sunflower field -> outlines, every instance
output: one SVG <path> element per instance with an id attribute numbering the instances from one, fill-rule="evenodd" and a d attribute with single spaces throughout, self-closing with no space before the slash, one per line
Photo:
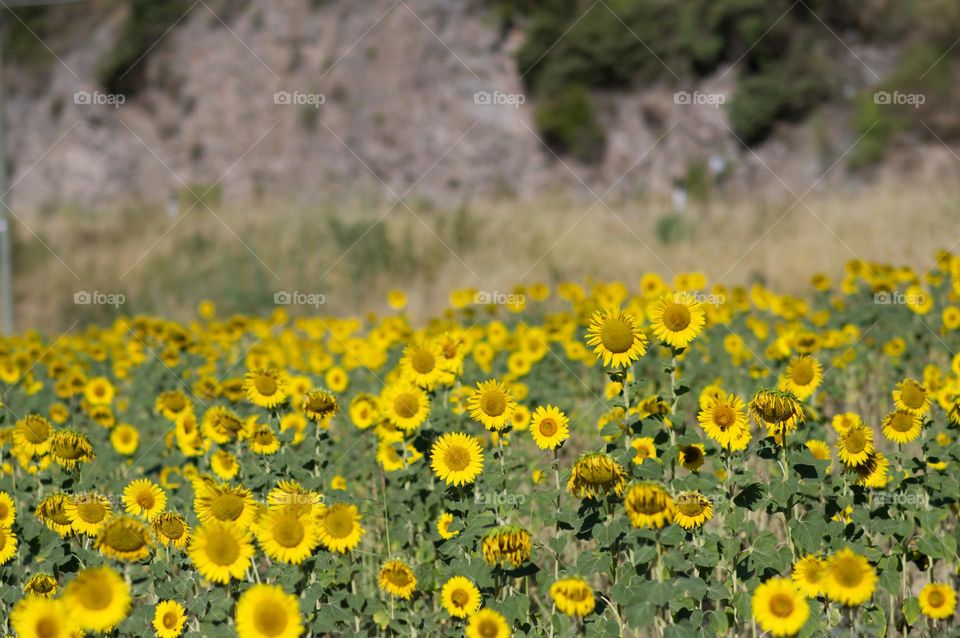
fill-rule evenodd
<path id="1" fill-rule="evenodd" d="M 419 636 L 957 636 L 960 359 L 960 258 L 943 253 L 927 273 L 855 260 L 839 282 L 815 274 L 808 294 L 794 298 L 764 288 L 711 285 L 701 273 L 682 273 L 669 282 L 652 273 L 632 281 L 524 285 L 505 295 L 456 290 L 447 309 L 422 325 L 407 319 L 403 292 L 390 293 L 391 314 L 359 317 L 290 316 L 285 306 L 266 316 L 223 316 L 207 301 L 189 323 L 136 315 L 57 337 L 28 333 L 0 340 L 0 632 L 22 638 L 55 638 L 86 635 L 178 637 Z"/>

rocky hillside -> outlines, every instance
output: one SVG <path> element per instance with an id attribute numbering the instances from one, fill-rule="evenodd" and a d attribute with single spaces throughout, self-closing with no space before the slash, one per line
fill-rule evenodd
<path id="1" fill-rule="evenodd" d="M 549 136 L 550 114 L 540 109 L 545 99 L 529 81 L 540 62 L 521 55 L 538 17 L 521 11 L 506 14 L 489 2 L 458 0 L 236 0 L 150 3 L 90 1 L 68 6 L 7 15 L 12 54 L 6 64 L 7 123 L 15 208 L 27 212 L 66 207 L 88 209 L 146 203 L 172 207 L 194 198 L 238 204 L 274 201 L 412 200 L 448 205 L 475 198 L 530 197 L 565 189 L 591 199 L 609 193 L 633 197 L 668 193 L 681 187 L 697 197 L 715 188 L 782 196 L 842 180 L 866 184 L 888 171 L 956 175 L 960 163 L 951 152 L 954 122 L 938 120 L 947 109 L 926 92 L 926 104 L 885 104 L 872 96 L 900 76 L 911 43 L 859 37 L 856 24 L 839 33 L 823 22 L 821 36 L 833 42 L 830 57 L 838 70 L 838 89 L 795 116 L 782 117 L 759 139 L 745 140 L 731 121 L 730 103 L 751 68 L 751 48 L 734 42 L 706 69 L 644 78 L 642 82 L 589 86 L 594 126 L 603 127 L 603 146 L 590 157 L 567 152 Z M 850 167 L 859 147 L 875 143 L 879 125 L 884 133 L 882 155 Z M 627 38 L 641 38 L 615 11 L 623 2 L 598 2 L 584 12 L 611 12 Z M 948 50 L 935 73 L 950 72 L 957 50 Z M 544 64 L 561 49 L 544 47 Z M 806 16 L 806 28 L 818 28 L 815 14 Z M 893 90 L 893 102 L 916 93 Z M 811 11 L 802 2 L 788 10 Z M 902 126 L 904 112 L 915 125 Z"/>

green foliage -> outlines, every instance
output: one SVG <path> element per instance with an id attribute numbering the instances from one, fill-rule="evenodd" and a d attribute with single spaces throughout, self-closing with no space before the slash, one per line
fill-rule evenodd
<path id="1" fill-rule="evenodd" d="M 591 96 L 583 85 L 575 85 L 545 97 L 536 105 L 535 120 L 546 144 L 558 154 L 570 154 L 584 162 L 598 161 L 602 157 L 605 145 L 605 135 L 597 120 Z"/>

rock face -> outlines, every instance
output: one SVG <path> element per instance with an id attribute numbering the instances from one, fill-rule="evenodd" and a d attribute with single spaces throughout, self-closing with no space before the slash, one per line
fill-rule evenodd
<path id="1" fill-rule="evenodd" d="M 755 189 L 761 184 L 775 194 L 805 190 L 834 160 L 817 161 L 813 134 L 802 128 L 780 131 L 760 149 L 747 151 L 730 132 L 722 106 L 703 98 L 679 103 L 673 87 L 654 87 L 632 94 L 599 96 L 609 141 L 603 162 L 591 167 L 555 157 L 537 137 L 533 101 L 527 98 L 513 58 L 522 34 L 501 33 L 488 11 L 463 0 L 267 0 L 247 3 L 226 17 L 201 1 L 143 59 L 144 88 L 128 98 L 105 95 L 95 82 L 96 63 L 110 43 L 123 15 L 110 14 L 92 24 L 88 35 L 54 51 L 58 58 L 41 88 L 26 90 L 22 71 L 8 69 L 8 147 L 15 159 L 13 207 L 25 211 L 62 207 L 87 208 L 173 201 L 189 187 L 205 191 L 216 185 L 225 202 L 387 200 L 401 197 L 450 205 L 469 198 L 526 197 L 564 189 L 590 200 L 605 194 L 667 194 L 696 161 L 728 174 L 727 183 Z M 690 95 L 728 95 L 737 69 L 729 69 L 686 91 Z M 847 145 L 837 143 L 837 157 Z"/>

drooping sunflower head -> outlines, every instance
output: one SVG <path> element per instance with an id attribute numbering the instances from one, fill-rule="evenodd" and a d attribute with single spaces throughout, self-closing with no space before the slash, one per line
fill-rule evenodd
<path id="1" fill-rule="evenodd" d="M 436 525 L 438 533 L 444 540 L 448 540 L 460 534 L 460 529 L 451 529 L 451 525 L 453 525 L 455 521 L 454 515 L 449 512 L 444 512 L 438 519 Z"/>
<path id="2" fill-rule="evenodd" d="M 805 420 L 805 414 L 802 406 L 793 394 L 785 391 L 769 390 L 759 390 L 750 401 L 749 407 L 758 423 L 766 428 L 769 436 L 776 437 L 796 430 L 799 424 Z"/>
<path id="3" fill-rule="evenodd" d="M 315 388 L 305 393 L 301 401 L 301 408 L 307 418 L 318 424 L 329 424 L 330 420 L 340 411 L 340 404 L 333 394 L 322 389 Z"/>
<path id="4" fill-rule="evenodd" d="M 454 432 L 441 435 L 431 447 L 431 465 L 437 477 L 449 485 L 461 486 L 473 483 L 483 470 L 484 457 L 480 443 L 475 437 L 464 433 Z"/>
<path id="5" fill-rule="evenodd" d="M 531 537 L 528 531 L 518 526 L 504 525 L 492 529 L 485 535 L 482 541 L 482 551 L 487 564 L 491 566 L 505 566 L 509 565 L 513 568 L 517 568 L 529 559 L 531 551 Z"/>
<path id="6" fill-rule="evenodd" d="M 23 589 L 25 594 L 45 598 L 51 598 L 55 596 L 59 588 L 58 582 L 52 575 L 45 573 L 36 573 L 30 577 L 24 585 Z"/>
<path id="7" fill-rule="evenodd" d="M 861 464 L 848 468 L 856 477 L 857 484 L 875 489 L 885 487 L 890 480 L 889 469 L 889 460 L 882 453 L 877 450 L 873 450 Z"/>
<path id="8" fill-rule="evenodd" d="M 185 519 L 180 514 L 173 512 L 163 512 L 154 517 L 151 522 L 154 533 L 159 540 L 165 545 L 172 545 L 178 548 L 184 548 L 189 541 L 190 529 Z"/>
<path id="9" fill-rule="evenodd" d="M 604 311 L 596 311 L 592 317 L 587 333 L 587 345 L 594 348 L 594 354 L 603 362 L 604 366 L 616 369 L 626 367 L 646 354 L 647 342 L 646 336 L 640 328 L 637 319 L 632 315 L 612 308 Z"/>
<path id="10" fill-rule="evenodd" d="M 661 485 L 650 482 L 642 482 L 633 485 L 627 492 L 624 500 L 625 508 L 633 526 L 639 528 L 660 528 L 673 520 L 675 508 L 673 500 L 669 494 Z"/>
<path id="11" fill-rule="evenodd" d="M 476 612 L 479 608 L 482 600 L 480 592 L 476 585 L 468 578 L 461 576 L 453 576 L 444 583 L 441 592 L 441 599 L 444 609 L 452 616 L 458 618 L 467 618 Z"/>
<path id="12" fill-rule="evenodd" d="M 570 577 L 555 581 L 550 588 L 550 595 L 560 612 L 570 616 L 581 617 L 591 614 L 595 607 L 595 598 L 592 590 L 588 583 L 579 577 Z"/>
<path id="13" fill-rule="evenodd" d="M 509 425 L 516 406 L 516 402 L 505 384 L 495 379 L 477 383 L 477 387 L 467 401 L 467 408 L 470 412 L 472 418 L 484 425 L 486 429 L 493 431 L 499 431 L 504 429 Z"/>
<path id="14" fill-rule="evenodd" d="M 73 469 L 85 463 L 91 462 L 94 458 L 93 448 L 88 437 L 82 434 L 71 431 L 57 431 L 50 439 L 50 452 L 55 462 L 66 469 Z"/>
<path id="15" fill-rule="evenodd" d="M 131 562 L 140 561 L 150 555 L 152 540 L 149 529 L 135 519 L 127 516 L 113 516 L 99 530 L 95 545 L 98 550 L 105 555 L 120 561 Z"/>
<path id="16" fill-rule="evenodd" d="M 806 623 L 810 614 L 809 603 L 792 581 L 786 578 L 776 577 L 768 580 L 756 588 L 752 597 L 752 609 L 754 618 L 763 631 L 767 631 L 776 636 L 791 636 L 799 632 Z"/>
<path id="17" fill-rule="evenodd" d="M 380 588 L 390 595 L 408 600 L 410 599 L 416 587 L 416 578 L 412 570 L 403 562 L 399 560 L 391 560 L 386 562 L 380 570 L 378 579 Z"/>
<path id="18" fill-rule="evenodd" d="M 46 525 L 50 529 L 56 532 L 59 536 L 64 537 L 72 531 L 72 520 L 67 516 L 66 509 L 66 505 L 69 499 L 68 495 L 61 493 L 55 493 L 46 497 L 40 502 L 35 510 L 34 515 Z"/>
<path id="19" fill-rule="evenodd" d="M 862 604 L 871 598 L 874 592 L 878 578 L 875 568 L 870 564 L 866 558 L 856 553 L 849 548 L 844 548 L 827 559 L 826 573 L 824 583 L 824 587 L 827 595 L 831 600 L 849 606 L 854 606 Z"/>
<path id="20" fill-rule="evenodd" d="M 713 506 L 711 500 L 698 491 L 687 491 L 679 493 L 675 499 L 674 522 L 686 529 L 694 529 L 701 526 L 713 517 Z"/>
<path id="21" fill-rule="evenodd" d="M 570 493 L 579 498 L 594 498 L 612 493 L 621 496 L 626 485 L 627 476 L 623 467 L 610 455 L 603 453 L 590 453 L 580 457 L 571 470 L 571 475 L 566 487 Z"/>
<path id="22" fill-rule="evenodd" d="M 298 513 L 312 513 L 315 508 L 322 508 L 322 495 L 316 491 L 308 490 L 298 481 L 290 480 L 280 480 L 267 496 L 267 502 L 270 507 L 291 508 Z"/>

